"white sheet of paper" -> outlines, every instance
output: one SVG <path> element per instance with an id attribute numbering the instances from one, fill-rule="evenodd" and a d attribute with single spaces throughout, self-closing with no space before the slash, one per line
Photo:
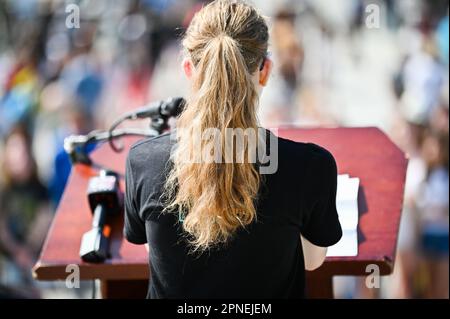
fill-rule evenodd
<path id="1" fill-rule="evenodd" d="M 340 222 L 343 229 L 356 229 L 358 222 L 358 200 L 359 178 L 342 178 L 338 180 L 336 206 Z"/>
<path id="2" fill-rule="evenodd" d="M 358 246 L 357 229 L 353 230 L 343 230 L 343 235 L 340 241 L 334 245 L 328 248 L 327 253 L 327 257 L 334 256 L 332 257 L 353 256 L 357 256 L 358 252 Z"/>
<path id="3" fill-rule="evenodd" d="M 358 202 L 359 178 L 351 177 L 348 174 L 338 175 L 338 180 L 336 202 L 336 206 L 340 223 L 343 231 L 343 235 L 340 241 L 334 245 L 328 248 L 327 256 L 356 256 L 358 252 L 358 247 L 357 230 L 359 214 L 358 213 Z"/>

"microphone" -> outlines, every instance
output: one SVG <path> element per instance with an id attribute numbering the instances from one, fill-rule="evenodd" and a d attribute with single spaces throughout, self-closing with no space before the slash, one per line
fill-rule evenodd
<path id="1" fill-rule="evenodd" d="M 179 96 L 174 98 L 170 98 L 164 101 L 153 102 L 130 113 L 130 118 L 138 118 L 140 119 L 145 118 L 149 118 L 164 117 L 162 118 L 176 117 L 182 113 L 185 104 L 185 100 Z"/>
<path id="2" fill-rule="evenodd" d="M 105 225 L 107 217 L 119 215 L 123 207 L 123 195 L 119 187 L 119 183 L 117 175 L 111 171 L 102 170 L 99 175 L 90 179 L 88 187 L 88 200 L 93 216 L 91 230 L 85 233 L 82 238 L 79 254 L 83 261 L 88 262 L 102 262 L 109 257 L 109 233 L 105 231 Z"/>

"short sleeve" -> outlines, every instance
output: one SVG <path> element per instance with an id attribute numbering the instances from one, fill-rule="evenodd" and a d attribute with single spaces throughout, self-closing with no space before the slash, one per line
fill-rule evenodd
<path id="1" fill-rule="evenodd" d="M 146 233 L 145 228 L 145 222 L 141 218 L 139 214 L 139 209 L 137 208 L 135 194 L 136 194 L 135 189 L 134 181 L 133 172 L 130 155 L 129 155 L 126 162 L 125 183 L 125 209 L 124 232 L 124 237 L 130 242 L 136 244 L 143 244 L 147 243 Z"/>
<path id="2" fill-rule="evenodd" d="M 335 160 L 331 153 L 320 147 L 314 144 L 314 154 L 310 163 L 308 171 L 312 174 L 308 178 L 310 185 L 308 196 L 311 202 L 303 219 L 301 231 L 302 236 L 315 245 L 322 247 L 328 247 L 333 245 L 339 241 L 342 236 L 342 231 L 337 212 L 336 207 L 337 177 L 337 168 Z"/>

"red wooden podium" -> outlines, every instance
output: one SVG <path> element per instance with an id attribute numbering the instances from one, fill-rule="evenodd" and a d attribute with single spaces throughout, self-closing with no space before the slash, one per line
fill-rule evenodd
<path id="1" fill-rule="evenodd" d="M 283 128 L 278 130 L 278 135 L 292 140 L 316 143 L 328 149 L 335 157 L 340 175 L 346 173 L 360 178 L 359 200 L 358 255 L 354 257 L 329 257 L 318 270 L 307 273 L 307 289 L 309 297 L 332 298 L 332 276 L 339 275 L 366 276 L 366 265 L 373 264 L 379 265 L 380 275 L 388 275 L 393 271 L 399 225 L 402 207 L 407 161 L 404 153 L 390 141 L 388 137 L 377 128 L 315 128 L 311 129 Z M 73 169 L 39 259 L 33 270 L 34 277 L 39 280 L 65 280 L 69 274 L 66 270 L 66 265 L 73 264 L 80 266 L 80 279 L 101 279 L 102 296 L 106 298 L 145 298 L 149 274 L 147 253 L 144 247 L 131 244 L 122 238 L 123 217 L 118 218 L 111 223 L 111 258 L 104 263 L 98 264 L 83 263 L 79 256 L 79 251 L 82 234 L 91 228 L 91 216 L 86 195 L 87 184 L 90 177 L 98 174 L 98 168 L 77 164 Z M 116 154 L 105 143 L 92 153 L 93 162 L 103 168 L 111 169 L 124 174 L 126 151 Z M 123 140 L 127 148 L 135 142 L 137 138 L 127 138 Z M 123 174 L 120 185 L 124 190 Z"/>

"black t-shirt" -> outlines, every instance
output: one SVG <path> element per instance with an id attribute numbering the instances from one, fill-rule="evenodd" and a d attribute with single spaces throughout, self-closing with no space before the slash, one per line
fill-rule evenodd
<path id="1" fill-rule="evenodd" d="M 300 233 L 313 244 L 325 247 L 335 244 L 341 238 L 342 233 L 336 210 L 337 167 L 333 156 L 325 149 L 315 144 L 295 142 L 278 137 L 278 168 L 274 174 L 264 175 L 257 204 L 257 219 L 245 228 L 239 229 L 226 245 L 213 248 L 206 252 L 192 254 L 177 213 L 162 213 L 163 207 L 160 199 L 167 174 L 170 169 L 170 152 L 173 145 L 169 133 L 157 137 L 140 141 L 132 147 L 127 159 L 126 172 L 125 221 L 124 234 L 128 241 L 137 244 L 149 243 L 150 282 L 147 298 L 304 298 L 305 275 L 304 262 Z"/>

